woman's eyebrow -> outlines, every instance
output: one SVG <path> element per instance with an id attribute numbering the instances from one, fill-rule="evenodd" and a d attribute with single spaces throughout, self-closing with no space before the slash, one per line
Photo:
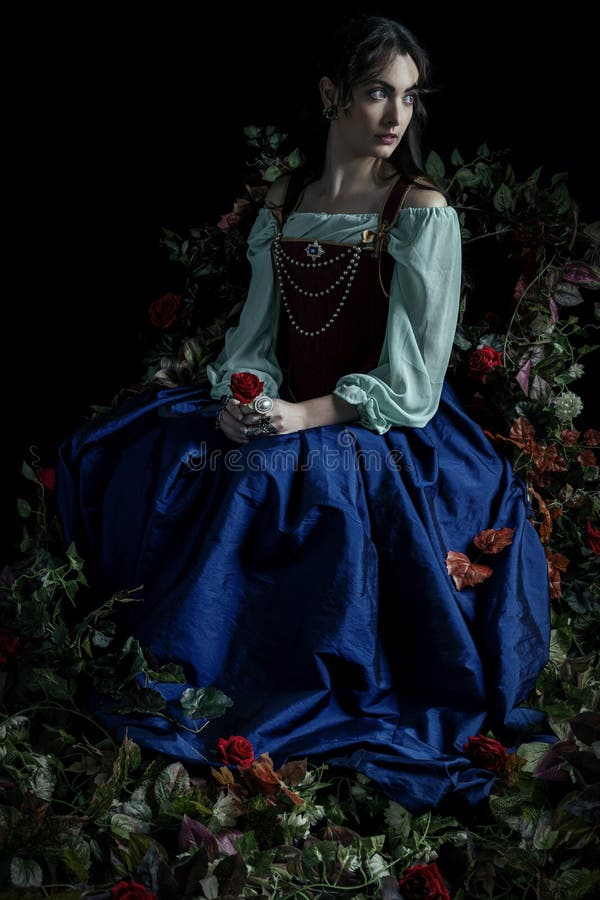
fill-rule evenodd
<path id="1" fill-rule="evenodd" d="M 373 84 L 379 84 L 383 86 L 391 93 L 396 93 L 396 89 L 390 84 L 380 79 L 375 78 L 375 79 L 370 80 L 366 83 Z M 402 93 L 406 93 L 412 91 L 418 88 L 418 83 L 416 82 Z"/>

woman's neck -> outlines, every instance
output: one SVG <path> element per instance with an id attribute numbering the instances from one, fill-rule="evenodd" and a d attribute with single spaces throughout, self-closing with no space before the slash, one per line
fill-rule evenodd
<path id="1" fill-rule="evenodd" d="M 297 211 L 352 214 L 357 213 L 377 213 L 381 207 L 381 202 L 390 187 L 390 179 L 398 172 L 390 165 L 383 165 L 381 160 L 361 159 L 350 163 L 336 164 L 326 161 L 320 177 L 307 186 L 297 207 Z"/>

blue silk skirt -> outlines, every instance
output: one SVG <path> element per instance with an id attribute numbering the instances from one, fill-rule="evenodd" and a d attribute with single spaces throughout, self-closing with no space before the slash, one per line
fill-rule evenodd
<path id="1" fill-rule="evenodd" d="M 437 413 L 423 429 L 394 427 L 382 436 L 357 424 L 318 427 L 287 435 L 262 437 L 245 446 L 232 443 L 214 426 L 218 405 L 203 387 L 167 389 L 142 395 L 79 429 L 60 448 L 57 495 L 65 539 L 74 542 L 103 594 L 142 587 L 143 602 L 117 607 L 120 633 L 132 634 L 162 662 L 182 665 L 187 683 L 155 685 L 167 702 L 167 718 L 115 714 L 108 697 L 93 696 L 93 709 L 119 739 L 126 734 L 144 748 L 199 766 L 220 764 L 217 739 L 241 734 L 252 743 L 256 755 L 268 751 L 277 769 L 286 760 L 305 757 L 371 776 L 388 796 L 414 811 L 433 807 L 460 793 L 463 805 L 476 806 L 490 791 L 495 775 L 472 765 L 462 749 L 469 736 L 490 731 L 509 748 L 544 726 L 541 715 L 525 704 L 549 652 L 549 584 L 544 550 L 532 521 L 525 485 L 462 407 L 452 387 L 446 381 Z M 471 541 L 482 529 L 514 528 L 513 542 L 500 553 L 478 559 L 493 568 L 493 575 L 477 586 L 458 590 L 445 567 L 448 550 L 477 555 Z M 234 701 L 223 716 L 209 721 L 198 735 L 190 732 L 203 723 L 187 718 L 178 700 L 187 687 L 216 686 Z"/>

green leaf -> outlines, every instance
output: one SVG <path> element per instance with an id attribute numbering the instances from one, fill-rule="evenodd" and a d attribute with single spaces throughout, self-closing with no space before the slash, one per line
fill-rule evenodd
<path id="1" fill-rule="evenodd" d="M 263 175 L 264 180 L 268 182 L 273 182 L 280 176 L 282 171 L 280 167 L 272 164 L 266 170 Z"/>
<path id="2" fill-rule="evenodd" d="M 114 706 L 114 711 L 120 714 L 143 715 L 152 715 L 162 711 L 166 708 L 166 701 L 159 692 L 151 688 L 145 688 L 136 684 L 131 689 L 121 696 Z"/>
<path id="3" fill-rule="evenodd" d="M 254 140 L 258 138 L 261 132 L 259 127 L 251 125 L 253 126 L 248 126 L 243 129 L 244 135 L 249 138 Z"/>
<path id="4" fill-rule="evenodd" d="M 31 515 L 32 509 L 30 504 L 25 500 L 20 497 L 17 501 L 17 511 L 18 515 L 22 518 L 27 518 Z"/>
<path id="5" fill-rule="evenodd" d="M 457 167 L 465 166 L 465 162 L 461 155 L 459 151 L 455 148 L 452 152 L 450 157 L 451 163 Z"/>
<path id="6" fill-rule="evenodd" d="M 151 669 L 148 670 L 148 677 L 154 681 L 160 683 L 185 683 L 185 675 L 183 669 L 179 664 L 173 663 L 169 663 L 162 666 L 157 670 Z"/>
<path id="7" fill-rule="evenodd" d="M 10 875 L 12 885 L 16 887 L 38 887 L 42 885 L 43 877 L 42 869 L 36 861 L 29 859 L 25 859 L 18 857 L 13 857 L 10 863 Z"/>
<path id="8" fill-rule="evenodd" d="M 474 187 L 480 184 L 481 180 L 480 176 L 471 169 L 467 168 L 463 168 L 456 172 L 455 178 L 462 188 Z"/>
<path id="9" fill-rule="evenodd" d="M 286 162 L 290 169 L 294 169 L 298 168 L 302 165 L 303 161 L 303 156 L 299 148 L 295 148 L 288 156 Z"/>
<path id="10" fill-rule="evenodd" d="M 134 869 L 138 867 L 151 847 L 166 864 L 169 859 L 167 850 L 159 843 L 146 834 L 134 831 L 130 831 L 128 836 L 129 844 L 129 855 Z"/>
<path id="11" fill-rule="evenodd" d="M 140 833 L 147 833 L 150 829 L 150 823 L 142 819 L 120 813 L 111 816 L 110 825 L 112 833 L 119 837 L 127 837 L 131 832 Z"/>
<path id="12" fill-rule="evenodd" d="M 511 190 L 506 184 L 502 184 L 498 189 L 494 195 L 493 200 L 494 207 L 500 212 L 512 212 L 514 205 L 513 195 Z"/>
<path id="13" fill-rule="evenodd" d="M 30 465 L 23 461 L 21 469 L 21 474 L 28 480 L 39 484 L 39 479 L 34 471 Z"/>
<path id="14" fill-rule="evenodd" d="M 551 199 L 556 208 L 556 212 L 559 214 L 563 214 L 569 211 L 572 205 L 572 199 L 569 191 L 566 185 L 561 183 L 554 188 L 551 194 Z"/>
<path id="15" fill-rule="evenodd" d="M 487 158 L 491 158 L 491 154 L 487 143 L 483 143 L 478 147 L 476 152 L 477 156 L 482 156 Z"/>
<path id="16" fill-rule="evenodd" d="M 67 847 L 61 848 L 59 855 L 62 860 L 79 882 L 86 882 L 91 864 L 91 856 L 90 847 L 87 841 L 80 835 L 70 833 Z"/>
<path id="17" fill-rule="evenodd" d="M 444 181 L 445 173 L 445 167 L 442 159 L 436 151 L 432 150 L 429 154 L 426 161 L 426 172 L 434 182 L 440 184 Z"/>
<path id="18" fill-rule="evenodd" d="M 233 706 L 233 701 L 221 691 L 213 687 L 189 688 L 184 691 L 180 699 L 181 706 L 188 717 L 193 720 L 202 719 L 213 719 L 222 716 L 228 707 Z"/>
<path id="19" fill-rule="evenodd" d="M 517 750 L 517 755 L 527 760 L 526 764 L 522 766 L 521 771 L 529 773 L 533 772 L 541 760 L 547 753 L 551 745 L 543 742 L 522 743 Z"/>
<path id="20" fill-rule="evenodd" d="M 184 796 L 190 791 L 190 781 L 188 773 L 181 763 L 175 762 L 166 767 L 159 775 L 154 786 L 154 795 L 161 809 L 165 807 L 173 798 Z"/>
<path id="21" fill-rule="evenodd" d="M 535 169 L 533 173 L 531 174 L 527 180 L 536 184 L 537 184 L 538 181 L 540 176 L 543 169 L 543 165 Z"/>

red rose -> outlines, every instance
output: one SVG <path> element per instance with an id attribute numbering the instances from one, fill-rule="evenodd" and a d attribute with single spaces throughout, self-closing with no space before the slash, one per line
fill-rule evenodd
<path id="1" fill-rule="evenodd" d="M 600 556 L 600 530 L 591 524 L 592 523 L 588 520 L 585 527 L 586 533 L 586 543 L 596 556 Z"/>
<path id="2" fill-rule="evenodd" d="M 0 627 L 0 664 L 4 664 L 8 663 L 9 659 L 17 656 L 19 648 L 19 639 L 10 633 L 9 629 L 5 627 Z"/>
<path id="3" fill-rule="evenodd" d="M 471 352 L 468 362 L 468 371 L 471 376 L 485 382 L 489 371 L 493 368 L 498 366 L 502 366 L 502 353 L 489 346 L 486 345 Z"/>
<path id="4" fill-rule="evenodd" d="M 450 895 L 436 863 L 419 864 L 409 867 L 399 882 L 400 889 L 404 898 L 408 900 L 415 898 L 430 898 L 430 900 L 450 900 Z"/>
<path id="5" fill-rule="evenodd" d="M 230 736 L 228 739 L 220 738 L 218 742 L 218 747 L 223 764 L 237 765 L 243 768 L 250 766 L 254 759 L 254 751 L 251 743 L 245 738 L 241 736 Z"/>
<path id="6" fill-rule="evenodd" d="M 259 379 L 257 375 L 247 372 L 240 372 L 232 374 L 230 382 L 230 388 L 234 398 L 240 401 L 244 404 L 248 404 L 262 393 L 264 386 L 264 382 Z"/>
<path id="7" fill-rule="evenodd" d="M 167 292 L 151 304 L 149 313 L 151 322 L 153 326 L 163 331 L 169 328 L 176 319 L 181 302 L 182 297 L 179 293 Z"/>
<path id="8" fill-rule="evenodd" d="M 234 204 L 233 211 L 223 215 L 217 224 L 217 227 L 224 231 L 228 231 L 233 225 L 236 225 L 245 218 L 250 208 L 250 201 L 238 198 Z"/>
<path id="9" fill-rule="evenodd" d="M 137 882 L 130 878 L 118 882 L 112 887 L 110 892 L 111 900 L 156 900 L 155 895 L 147 889 L 144 885 Z"/>
<path id="10" fill-rule="evenodd" d="M 480 734 L 476 736 L 470 736 L 467 743 L 464 744 L 463 748 L 467 757 L 479 768 L 498 773 L 504 770 L 508 756 L 507 749 L 498 741 Z"/>
<path id="11" fill-rule="evenodd" d="M 39 479 L 44 488 L 50 492 L 54 492 L 56 483 L 56 468 L 41 468 L 39 471 Z"/>

